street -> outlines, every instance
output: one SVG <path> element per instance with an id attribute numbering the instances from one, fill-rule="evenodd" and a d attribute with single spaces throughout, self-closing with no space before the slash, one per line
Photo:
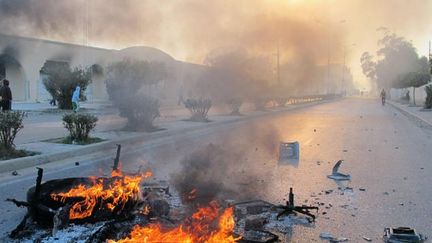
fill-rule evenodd
<path id="1" fill-rule="evenodd" d="M 228 156 L 224 158 L 230 166 L 219 176 L 224 178 L 223 185 L 234 190 L 254 189 L 247 196 L 283 205 L 290 187 L 293 187 L 297 204 L 308 204 L 322 203 L 314 227 L 296 225 L 288 238 L 293 242 L 320 241 L 319 234 L 323 232 L 330 232 L 336 237 L 346 237 L 352 242 L 363 242 L 362 237 L 368 237 L 376 241 L 381 239 L 384 227 L 395 226 L 407 226 L 415 228 L 420 232 L 430 236 L 432 232 L 432 190 L 430 186 L 432 169 L 432 130 L 420 127 L 390 106 L 382 106 L 377 99 L 355 98 L 347 98 L 313 106 L 224 126 L 182 133 L 172 137 L 163 137 L 148 141 L 140 149 L 121 156 L 124 171 L 137 171 L 140 165 L 152 171 L 156 179 L 170 180 L 172 174 L 180 171 L 181 166 L 179 162 L 194 151 L 204 148 L 211 143 L 236 156 Z M 34 184 L 36 173 L 34 167 L 18 171 L 19 175 L 0 174 L 0 190 L 2 194 L 0 202 L 0 228 L 1 238 L 18 224 L 25 212 L 24 208 L 16 208 L 12 203 L 4 202 L 6 198 L 25 199 L 27 189 Z M 72 161 L 67 164 L 44 164 L 44 180 L 58 178 L 108 174 L 115 154 L 114 148 L 112 154 L 81 161 L 78 167 Z M 278 162 L 277 150 L 280 141 L 299 141 L 301 154 L 299 164 L 284 164 Z M 340 171 L 351 175 L 352 180 L 347 183 L 339 184 L 327 177 L 331 172 L 334 162 L 344 159 Z M 326 195 L 325 190 L 333 190 Z M 343 190 L 349 186 L 352 190 Z"/>

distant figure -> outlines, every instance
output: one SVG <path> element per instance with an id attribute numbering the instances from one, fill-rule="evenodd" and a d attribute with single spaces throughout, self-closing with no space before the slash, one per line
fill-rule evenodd
<path id="1" fill-rule="evenodd" d="M 383 107 L 385 105 L 386 97 L 386 93 L 384 89 L 383 88 L 380 94 L 381 99 Z"/>
<path id="2" fill-rule="evenodd" d="M 50 100 L 49 104 L 52 106 L 56 106 L 56 101 L 54 97 Z"/>
<path id="3" fill-rule="evenodd" d="M 408 101 L 410 101 L 410 91 L 408 90 L 405 95 L 405 99 Z"/>
<path id="4" fill-rule="evenodd" d="M 78 85 L 73 93 L 72 98 L 72 107 L 74 112 L 78 112 L 80 108 L 79 106 L 80 94 L 80 88 Z"/>
<path id="5" fill-rule="evenodd" d="M 1 107 L 2 111 L 7 111 L 11 110 L 12 97 L 12 93 L 10 88 L 9 87 L 9 81 L 5 79 L 4 78 L 2 87 L 0 89 L 1 103 Z"/>

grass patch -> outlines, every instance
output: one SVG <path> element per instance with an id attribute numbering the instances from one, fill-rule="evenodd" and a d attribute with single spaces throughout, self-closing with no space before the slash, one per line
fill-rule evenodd
<path id="1" fill-rule="evenodd" d="M 57 143 L 64 144 L 84 145 L 98 143 L 106 140 L 96 137 L 91 137 L 84 141 L 76 141 L 74 142 L 69 136 L 67 137 L 59 138 L 44 140 L 43 142 Z"/>
<path id="2" fill-rule="evenodd" d="M 41 153 L 38 152 L 28 151 L 24 150 L 10 149 L 0 148 L 0 160 L 6 160 L 24 157 L 37 155 Z"/>

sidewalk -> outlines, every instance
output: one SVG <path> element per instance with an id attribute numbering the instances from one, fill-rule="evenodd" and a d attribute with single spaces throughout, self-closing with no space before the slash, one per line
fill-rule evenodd
<path id="1" fill-rule="evenodd" d="M 420 126 L 423 127 L 428 128 L 432 128 L 432 110 L 427 110 L 420 106 L 414 106 L 407 104 L 402 104 L 395 101 L 393 101 L 387 100 L 389 101 L 385 101 L 403 114 L 409 118 L 414 120 L 419 123 Z"/>

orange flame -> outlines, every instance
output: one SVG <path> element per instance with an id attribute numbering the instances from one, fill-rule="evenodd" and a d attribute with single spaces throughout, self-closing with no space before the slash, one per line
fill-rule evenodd
<path id="1" fill-rule="evenodd" d="M 195 242 L 216 243 L 233 243 L 240 239 L 233 236 L 232 234 L 235 224 L 233 214 L 233 208 L 227 208 L 221 213 L 216 202 L 212 202 L 209 206 L 200 208 L 189 218 L 181 225 L 175 228 L 169 230 L 163 229 L 162 224 L 152 224 L 144 227 L 138 226 L 134 227 L 129 237 L 118 241 L 110 240 L 107 242 L 112 243 L 135 243 L 162 242 L 191 243 Z M 217 227 L 214 223 L 218 222 Z"/>
<path id="2" fill-rule="evenodd" d="M 137 200 L 140 194 L 140 189 L 139 185 L 142 178 L 146 176 L 151 176 L 151 173 L 146 175 L 122 176 L 121 172 L 117 171 L 113 171 L 112 174 L 113 178 L 109 179 L 91 177 L 92 185 L 86 185 L 80 184 L 71 189 L 67 192 L 55 193 L 51 193 L 51 199 L 65 203 L 68 198 L 81 198 L 83 199 L 73 204 L 70 209 L 69 214 L 69 219 L 83 219 L 91 216 L 98 202 L 103 201 L 102 206 L 111 211 L 123 209 L 127 202 L 131 200 Z"/>
<path id="3" fill-rule="evenodd" d="M 197 189 L 195 188 L 190 191 L 190 192 L 186 194 L 186 199 L 189 201 L 191 201 L 195 199 L 197 195 Z"/>

